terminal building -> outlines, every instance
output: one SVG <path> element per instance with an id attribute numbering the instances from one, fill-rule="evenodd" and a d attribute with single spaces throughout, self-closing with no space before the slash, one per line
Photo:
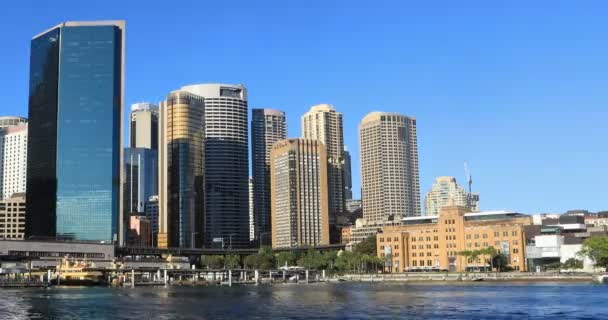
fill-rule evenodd
<path id="1" fill-rule="evenodd" d="M 476 270 L 489 270 L 490 266 L 484 257 L 479 257 L 473 260 L 458 254 L 466 250 L 477 250 L 492 247 L 506 255 L 510 267 L 517 271 L 527 271 L 525 257 L 525 235 L 524 226 L 532 224 L 531 217 L 523 214 L 507 211 L 491 211 L 471 213 L 468 208 L 456 206 L 447 206 L 442 209 L 439 215 L 403 218 L 401 225 L 385 226 L 377 235 L 377 248 L 378 256 L 385 260 L 385 270 L 393 272 L 418 271 L 420 270 L 429 271 L 447 270 L 451 272 L 462 272 Z"/>

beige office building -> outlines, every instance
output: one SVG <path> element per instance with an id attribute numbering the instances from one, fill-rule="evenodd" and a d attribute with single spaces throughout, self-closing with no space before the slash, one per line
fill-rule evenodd
<path id="1" fill-rule="evenodd" d="M 471 196 L 462 186 L 458 185 L 456 179 L 450 176 L 440 176 L 435 179 L 435 182 L 432 186 L 431 190 L 427 192 L 425 199 L 425 215 L 439 215 L 442 208 L 450 204 L 469 208 L 474 212 L 479 211 L 478 202 L 479 197 L 477 197 L 477 201 L 471 201 L 473 200 Z"/>
<path id="2" fill-rule="evenodd" d="M 416 122 L 414 118 L 395 113 L 373 112 L 363 118 L 359 126 L 360 159 L 362 183 L 363 218 L 369 223 L 382 223 L 391 217 L 395 220 L 410 216 L 417 216 L 421 215 Z"/>
<path id="3" fill-rule="evenodd" d="M 327 158 L 324 145 L 318 141 L 306 139 L 286 139 L 275 143 L 271 152 L 270 162 L 271 178 L 271 222 L 272 244 L 273 248 L 325 245 L 329 244 L 328 200 L 327 191 Z"/>
<path id="4" fill-rule="evenodd" d="M 129 122 L 130 132 L 130 148 L 136 148 L 157 149 L 158 137 L 158 106 L 150 103 L 145 103 L 136 103 L 131 106 L 130 123 Z"/>
<path id="5" fill-rule="evenodd" d="M 0 239 L 13 239 L 23 240 L 25 231 L 25 216 L 26 212 L 25 195 L 24 193 L 17 193 L 4 200 L 0 200 Z"/>
<path id="6" fill-rule="evenodd" d="M 320 104 L 314 106 L 306 113 L 302 117 L 302 137 L 306 139 L 317 140 L 324 144 L 327 152 L 327 163 L 328 195 L 330 219 L 330 224 L 334 224 L 336 215 L 345 211 L 345 196 L 344 163 L 343 118 L 342 113 L 337 112 L 332 105 L 326 104 Z"/>
<path id="7" fill-rule="evenodd" d="M 170 93 L 165 101 L 161 103 L 159 125 L 161 134 L 159 136 L 159 222 L 158 247 L 201 247 L 203 242 L 204 194 L 204 99 L 196 95 L 183 91 L 178 90 Z"/>

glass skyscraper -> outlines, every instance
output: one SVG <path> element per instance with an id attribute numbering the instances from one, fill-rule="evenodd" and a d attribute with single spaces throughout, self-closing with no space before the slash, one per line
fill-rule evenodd
<path id="1" fill-rule="evenodd" d="M 102 21 L 98 22 L 65 22 L 34 37 L 31 42 L 28 147 L 28 171 L 26 200 L 29 204 L 26 217 L 26 238 L 52 238 L 78 240 L 111 241 L 116 240 L 119 233 L 121 185 L 122 119 L 123 105 L 124 21 Z"/>

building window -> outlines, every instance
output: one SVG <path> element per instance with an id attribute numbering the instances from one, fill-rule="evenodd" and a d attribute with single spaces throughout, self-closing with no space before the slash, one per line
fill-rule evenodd
<path id="1" fill-rule="evenodd" d="M 380 240 L 380 242 L 384 242 L 384 238 L 381 237 Z"/>
<path id="2" fill-rule="evenodd" d="M 513 254 L 518 254 L 518 248 L 513 248 Z"/>
<path id="3" fill-rule="evenodd" d="M 487 239 L 488 237 L 488 235 L 486 234 L 484 234 L 482 235 L 483 239 Z"/>
<path id="4" fill-rule="evenodd" d="M 394 241 L 397 241 L 395 242 L 399 241 L 399 238 L 398 237 L 394 237 Z"/>
<path id="5" fill-rule="evenodd" d="M 512 236 L 517 236 L 517 231 L 512 231 Z"/>

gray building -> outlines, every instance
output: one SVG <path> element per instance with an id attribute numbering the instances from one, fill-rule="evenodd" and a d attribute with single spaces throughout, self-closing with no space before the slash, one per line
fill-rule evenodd
<path id="1" fill-rule="evenodd" d="M 93 21 L 89 22 L 65 22 L 36 35 L 31 42 L 28 130 L 28 145 L 26 201 L 29 205 L 26 217 L 26 238 L 56 238 L 76 240 L 114 241 L 119 239 L 122 216 L 121 170 L 123 126 L 125 21 Z"/>
<path id="2" fill-rule="evenodd" d="M 158 149 L 158 106 L 151 103 L 136 103 L 131 106 L 130 123 L 129 121 L 130 129 L 130 147 L 135 148 Z"/>
<path id="3" fill-rule="evenodd" d="M 348 204 L 348 200 L 352 200 L 353 195 L 352 190 L 352 161 L 350 153 L 345 145 L 343 159 L 344 157 L 344 168 L 343 172 L 344 178 L 344 192 L 345 204 Z M 347 207 L 345 211 L 350 211 Z"/>
<path id="4" fill-rule="evenodd" d="M 251 130 L 253 187 L 254 239 L 259 239 L 263 237 L 260 242 L 270 243 L 271 233 L 271 205 L 270 182 L 270 154 L 274 143 L 287 137 L 287 126 L 285 114 L 283 111 L 268 109 L 253 109 L 252 113 Z"/>
<path id="5" fill-rule="evenodd" d="M 247 90 L 243 85 L 221 84 L 199 84 L 186 86 L 180 89 L 204 98 L 205 119 L 205 196 L 204 247 L 221 246 L 221 240 L 225 243 L 231 243 L 233 248 L 237 248 L 249 246 L 249 194 L 248 181 L 249 177 L 248 126 L 248 115 Z"/>

